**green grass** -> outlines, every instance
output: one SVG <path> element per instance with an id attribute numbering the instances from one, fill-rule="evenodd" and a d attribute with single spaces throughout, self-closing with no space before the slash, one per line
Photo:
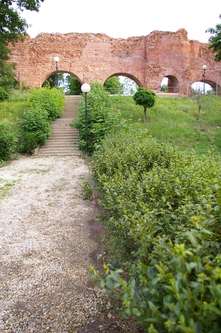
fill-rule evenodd
<path id="1" fill-rule="evenodd" d="M 12 124 L 16 125 L 17 123 L 20 119 L 24 111 L 27 110 L 30 105 L 28 99 L 29 93 L 27 92 L 23 92 L 15 90 L 11 92 L 9 96 L 9 100 L 5 100 L 5 101 L 0 103 L 0 121 L 9 122 Z"/>
<path id="2" fill-rule="evenodd" d="M 192 98 L 179 97 L 175 98 L 169 97 L 157 97 L 156 102 L 153 108 L 147 110 L 147 122 L 143 123 L 143 107 L 136 105 L 131 96 L 111 96 L 111 100 L 112 108 L 121 112 L 123 118 L 127 119 L 128 124 L 136 128 L 141 128 L 147 131 L 149 135 L 162 141 L 169 142 L 179 146 L 181 150 L 189 150 L 193 149 L 200 154 L 205 154 L 209 150 L 219 155 L 221 151 L 221 97 L 201 96 L 201 103 L 202 106 L 201 111 L 200 120 L 197 120 L 198 110 L 198 105 L 196 99 Z M 7 121 L 16 126 L 25 110 L 29 107 L 28 94 L 14 92 L 10 97 L 9 101 L 0 103 L 0 121 Z"/>
<path id="3" fill-rule="evenodd" d="M 4 183 L 2 186 L 0 183 L 0 199 L 4 198 L 9 192 L 14 185 L 15 185 L 16 181 L 12 181 L 11 183 Z M 1 183 L 1 179 L 0 181 Z"/>
<path id="4" fill-rule="evenodd" d="M 197 120 L 198 110 L 198 105 L 196 99 L 193 98 L 179 97 L 174 98 L 170 97 L 157 97 L 156 102 L 153 108 L 147 110 L 147 122 L 143 123 L 143 107 L 136 105 L 132 97 L 126 96 L 111 96 L 111 102 L 112 108 L 121 112 L 123 118 L 127 120 L 130 125 L 136 128 L 141 128 L 147 131 L 149 135 L 161 141 L 169 142 L 180 147 L 181 150 L 189 150 L 193 149 L 199 154 L 205 154 L 209 151 L 219 154 L 221 153 L 221 97 L 202 96 L 200 101 L 202 108 L 201 106 L 200 120 Z"/>

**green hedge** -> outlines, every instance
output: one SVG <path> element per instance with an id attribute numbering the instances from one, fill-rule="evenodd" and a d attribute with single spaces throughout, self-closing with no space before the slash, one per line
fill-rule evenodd
<path id="1" fill-rule="evenodd" d="M 53 88 L 51 89 L 47 87 L 43 87 L 43 88 L 33 90 L 30 95 L 30 103 L 32 107 L 37 108 L 43 109 L 47 111 L 49 121 L 52 121 L 60 117 L 65 103 L 64 93 L 61 89 Z"/>
<path id="2" fill-rule="evenodd" d="M 220 248 L 221 242 L 220 225 L 221 169 L 219 161 L 210 155 L 200 158 L 193 153 L 181 153 L 173 147 L 150 138 L 143 132 L 137 133 L 121 131 L 113 136 L 109 136 L 104 140 L 102 148 L 94 154 L 94 158 L 92 162 L 92 171 L 102 196 L 101 202 L 107 213 L 110 235 L 110 243 L 113 253 L 112 266 L 105 266 L 106 272 L 106 278 L 101 280 L 101 286 L 113 292 L 123 303 L 126 315 L 134 315 L 148 332 L 219 332 L 221 328 L 221 304 L 220 297 L 221 261 Z"/>
<path id="3" fill-rule="evenodd" d="M 1 118 L 5 120 L 1 122 L 0 129 L 0 160 L 9 160 L 13 153 L 18 152 L 28 154 L 32 154 L 37 147 L 46 141 L 51 132 L 51 122 L 56 118 L 60 116 L 65 102 L 65 94 L 59 89 L 50 89 L 46 87 L 44 88 L 31 90 L 26 92 L 13 91 L 11 95 L 9 95 L 10 102 L 4 102 L 4 106 L 1 111 Z M 30 100 L 24 104 L 23 100 Z"/>
<path id="4" fill-rule="evenodd" d="M 14 128 L 11 124 L 7 122 L 1 121 L 0 124 L 0 160 L 2 160 L 4 161 L 9 159 L 16 151 L 17 147 L 17 143 L 18 139 L 17 138 L 17 134 L 14 129 Z"/>
<path id="5" fill-rule="evenodd" d="M 36 108 L 32 107 L 24 113 L 22 119 L 20 123 L 20 141 L 19 152 L 31 155 L 34 151 L 37 146 L 45 143 L 47 139 L 51 132 L 51 123 L 49 122 L 47 110 L 35 107 Z"/>

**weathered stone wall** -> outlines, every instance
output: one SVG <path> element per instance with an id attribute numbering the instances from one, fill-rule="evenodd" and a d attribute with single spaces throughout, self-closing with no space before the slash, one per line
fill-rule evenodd
<path id="1" fill-rule="evenodd" d="M 47 77 L 55 72 L 55 66 L 54 57 L 58 56 L 60 60 L 58 64 L 59 72 L 65 72 L 73 74 L 81 82 L 89 82 L 93 80 L 97 80 L 104 83 L 107 78 L 113 75 L 124 75 L 135 80 L 138 85 L 146 87 L 148 89 L 158 90 L 161 82 L 165 76 L 169 76 L 173 82 L 177 81 L 177 85 L 179 92 L 185 94 L 193 82 L 202 80 L 202 65 L 207 65 L 206 78 L 206 82 L 210 83 L 214 88 L 217 82 L 220 90 L 221 82 L 221 64 L 214 61 L 214 56 L 212 52 L 208 50 L 208 44 L 202 43 L 196 41 L 188 40 L 186 30 L 181 29 L 176 32 L 171 32 L 153 31 L 150 35 L 139 37 L 132 37 L 125 39 L 115 39 L 103 34 L 74 33 L 62 34 L 54 34 L 42 33 L 32 40 L 28 35 L 24 41 L 11 48 L 12 52 L 11 60 L 17 63 L 17 80 L 21 83 L 33 87 L 41 86 Z"/>

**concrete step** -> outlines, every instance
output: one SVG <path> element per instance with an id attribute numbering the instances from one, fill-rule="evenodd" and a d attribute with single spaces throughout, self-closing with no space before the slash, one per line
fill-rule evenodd
<path id="1" fill-rule="evenodd" d="M 78 156 L 82 154 L 77 147 L 79 140 L 79 134 L 78 130 L 70 126 L 70 125 L 75 117 L 76 119 L 80 100 L 83 96 L 66 96 L 65 100 L 66 100 L 63 112 L 60 118 L 55 120 L 52 125 L 52 133 L 45 144 L 39 148 L 37 154 L 40 156 L 61 155 Z"/>
<path id="2" fill-rule="evenodd" d="M 73 133 L 69 132 L 65 133 L 59 132 L 55 133 L 57 132 L 53 132 L 53 135 L 52 133 L 48 140 L 51 139 L 59 138 L 59 139 L 63 137 L 70 138 L 70 139 L 73 138 L 77 138 L 79 137 L 78 133 Z"/>
<path id="3" fill-rule="evenodd" d="M 72 137 L 77 137 L 79 136 L 79 132 L 71 132 L 67 131 L 64 129 L 62 133 L 62 130 L 57 131 L 53 131 L 49 138 L 60 137 L 64 136 L 65 138 L 65 136 Z"/>
<path id="4" fill-rule="evenodd" d="M 64 154 L 70 153 L 74 153 L 78 152 L 79 154 L 79 150 L 78 149 L 68 148 L 59 148 L 55 147 L 54 149 L 53 147 L 50 149 L 41 149 L 41 151 L 39 151 L 40 155 L 44 153 L 45 154 L 57 154 L 66 153 Z"/>
<path id="5" fill-rule="evenodd" d="M 77 142 L 69 141 L 56 141 L 52 140 L 54 141 L 49 141 L 42 146 L 42 148 L 51 147 L 56 147 L 54 146 L 61 147 L 75 147 L 77 146 Z"/>
<path id="6" fill-rule="evenodd" d="M 58 150 L 54 151 L 44 151 L 40 150 L 42 151 L 38 151 L 38 156 L 81 156 L 81 152 L 79 150 L 73 151 L 75 150 L 65 151 L 67 150 L 57 151 Z"/>

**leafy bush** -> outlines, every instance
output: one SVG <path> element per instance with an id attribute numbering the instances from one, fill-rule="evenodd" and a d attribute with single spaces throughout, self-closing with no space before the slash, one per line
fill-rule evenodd
<path id="1" fill-rule="evenodd" d="M 5 130 L 5 125 L 1 129 L 1 138 L 0 136 L 1 154 L 0 159 L 7 159 L 17 150 L 22 153 L 32 154 L 37 146 L 43 144 L 46 140 L 51 132 L 51 121 L 56 117 L 60 115 L 65 101 L 64 93 L 58 89 L 52 89 L 44 88 L 42 89 L 35 89 L 31 91 L 23 91 L 23 92 L 14 90 L 9 96 L 9 101 L 1 103 L 0 114 L 0 120 L 7 122 L 7 130 Z M 29 104 L 29 95 L 31 101 Z"/>
<path id="2" fill-rule="evenodd" d="M 108 266 L 105 266 L 106 275 L 105 279 L 101 281 L 101 288 L 105 287 L 114 293 L 116 297 L 122 301 L 125 309 L 125 315 L 129 316 L 133 315 L 146 329 L 149 333 L 183 332 L 198 333 L 196 332 L 208 333 L 206 332 L 216 333 L 220 332 L 221 326 L 221 304 L 220 300 L 221 294 L 221 255 L 216 253 L 213 257 L 208 255 L 208 248 L 215 246 L 210 240 L 210 231 L 204 228 L 193 229 L 185 234 L 187 244 L 174 244 L 162 238 L 156 239 L 153 245 L 153 251 L 159 253 L 163 260 L 156 262 L 153 257 L 149 266 L 139 262 L 136 266 L 136 275 L 131 277 L 128 281 L 121 277 L 122 270 L 110 270 Z"/>
<path id="3" fill-rule="evenodd" d="M 143 132 L 138 133 L 120 131 L 113 136 L 107 136 L 103 142 L 102 148 L 93 155 L 92 170 L 102 196 L 101 202 L 107 213 L 109 230 L 111 237 L 110 243 L 115 259 L 114 267 L 106 266 L 106 278 L 101 280 L 101 287 L 111 290 L 123 303 L 126 315 L 134 315 L 143 326 L 150 332 L 218 332 L 221 328 L 220 316 L 221 312 L 220 292 L 221 264 L 219 253 L 221 244 L 220 233 L 220 221 L 221 185 L 219 160 L 210 156 L 198 158 L 194 153 L 181 153 L 172 146 L 159 142 L 149 137 Z M 123 280 L 124 275 L 129 278 Z"/>
<path id="4" fill-rule="evenodd" d="M 6 92 L 4 88 L 0 86 L 0 100 L 1 102 L 9 98 L 9 94 Z"/>
<path id="5" fill-rule="evenodd" d="M 0 160 L 2 160 L 4 161 L 9 159 L 13 153 L 15 153 L 17 145 L 17 136 L 14 130 L 14 129 L 10 123 L 2 122 L 0 122 Z"/>
<path id="6" fill-rule="evenodd" d="M 48 112 L 44 109 L 32 107 L 24 113 L 22 119 L 20 123 L 20 138 L 21 136 L 20 145 L 20 153 L 32 154 L 37 146 L 43 144 L 47 139 L 51 132 L 51 125 L 48 119 Z"/>
<path id="7" fill-rule="evenodd" d="M 56 88 L 52 88 L 44 87 L 40 89 L 35 89 L 31 92 L 30 97 L 30 103 L 32 107 L 37 108 L 43 109 L 47 111 L 49 120 L 52 121 L 61 116 L 65 101 L 65 96 L 62 90 Z"/>
<path id="8" fill-rule="evenodd" d="M 9 101 L 26 101 L 28 100 L 30 95 L 30 91 L 13 90 L 12 90 L 9 95 Z"/>
<path id="9" fill-rule="evenodd" d="M 123 126 L 122 116 L 117 112 L 111 110 L 109 102 L 109 95 L 105 89 L 100 83 L 96 82 L 92 82 L 91 87 L 91 92 L 87 94 L 87 109 L 88 119 L 87 123 L 88 127 L 88 150 L 89 154 L 93 154 L 94 150 L 100 146 L 102 140 L 106 134 L 115 129 L 119 127 Z M 85 99 L 83 98 L 80 103 L 79 112 L 79 116 L 73 121 L 72 126 L 78 129 L 80 134 L 80 140 L 79 149 L 84 151 L 86 147 L 85 134 L 86 130 L 85 107 Z"/>

